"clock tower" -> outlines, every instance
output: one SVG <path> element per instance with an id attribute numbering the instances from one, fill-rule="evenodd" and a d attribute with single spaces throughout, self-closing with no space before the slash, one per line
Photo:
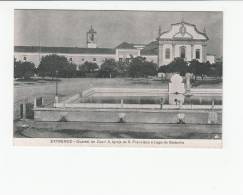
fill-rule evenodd
<path id="1" fill-rule="evenodd" d="M 93 29 L 92 24 L 88 32 L 87 33 L 87 47 L 90 48 L 96 48 L 97 46 L 97 32 Z"/>

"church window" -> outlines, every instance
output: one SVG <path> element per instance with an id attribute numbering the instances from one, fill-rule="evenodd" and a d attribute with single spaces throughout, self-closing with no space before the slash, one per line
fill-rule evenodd
<path id="1" fill-rule="evenodd" d="M 165 53 L 165 57 L 166 59 L 170 59 L 170 48 L 166 48 Z"/>
<path id="2" fill-rule="evenodd" d="M 196 59 L 200 59 L 200 49 L 196 49 Z"/>
<path id="3" fill-rule="evenodd" d="M 183 47 L 180 47 L 180 56 L 181 58 L 185 58 L 186 56 L 186 50 L 185 46 L 181 46 Z"/>
<path id="4" fill-rule="evenodd" d="M 27 59 L 26 55 L 25 57 L 24 55 L 23 60 L 26 61 Z"/>

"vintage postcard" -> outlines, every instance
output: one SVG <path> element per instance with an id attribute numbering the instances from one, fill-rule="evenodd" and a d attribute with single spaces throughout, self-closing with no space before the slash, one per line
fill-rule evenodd
<path id="1" fill-rule="evenodd" d="M 14 145 L 63 146 L 105 146 L 148 147 L 193 147 L 222 148 L 222 126 L 223 92 L 222 87 L 223 77 L 222 73 L 223 65 L 223 11 L 155 11 L 77 10 L 47 10 L 15 9 L 14 14 L 14 103 L 13 136 Z"/>

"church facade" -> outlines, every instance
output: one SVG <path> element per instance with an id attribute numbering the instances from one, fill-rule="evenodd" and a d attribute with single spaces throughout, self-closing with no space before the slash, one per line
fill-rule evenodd
<path id="1" fill-rule="evenodd" d="M 200 62 L 206 62 L 207 60 L 207 43 L 209 39 L 207 35 L 206 36 L 206 31 L 202 32 L 198 31 L 195 25 L 181 21 L 183 22 L 172 24 L 170 30 L 167 31 L 159 34 L 158 40 L 159 44 L 159 49 L 158 58 L 159 65 L 166 65 L 173 61 L 174 59 L 179 57 L 185 59 L 185 61 L 190 61 L 194 59 L 198 60 Z"/>
<path id="2" fill-rule="evenodd" d="M 208 38 L 205 31 L 203 32 L 198 31 L 195 25 L 182 21 L 182 22 L 171 25 L 171 29 L 165 32 L 159 31 L 159 35 L 156 41 L 153 41 L 148 44 L 136 44 L 124 42 L 114 48 L 99 48 L 97 42 L 97 33 L 92 26 L 86 34 L 86 38 L 87 44 L 85 48 L 71 47 L 54 47 L 32 46 L 14 46 L 14 56 L 17 61 L 31 61 L 38 67 L 42 57 L 47 55 L 54 54 L 65 56 L 70 61 L 78 66 L 86 61 L 96 63 L 100 66 L 106 59 L 113 59 L 116 61 L 129 61 L 133 57 L 141 56 L 146 58 L 146 60 L 156 63 L 160 66 L 167 65 L 177 57 L 184 58 L 187 62 L 196 59 L 201 62 L 207 62 L 210 58 L 210 63 L 214 63 L 212 56 L 213 55 L 207 56 L 207 46 Z"/>

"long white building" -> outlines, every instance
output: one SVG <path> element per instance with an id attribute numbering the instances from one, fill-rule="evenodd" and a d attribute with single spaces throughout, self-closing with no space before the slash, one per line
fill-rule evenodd
<path id="1" fill-rule="evenodd" d="M 146 58 L 146 60 L 159 64 L 158 66 L 167 65 L 177 57 L 183 57 L 186 61 L 190 61 L 195 58 L 201 62 L 211 61 L 209 62 L 214 64 L 213 55 L 207 56 L 207 43 L 209 39 L 205 32 L 198 31 L 195 25 L 181 21 L 180 23 L 172 24 L 171 29 L 165 32 L 159 32 L 159 36 L 156 41 L 154 41 L 148 44 L 136 44 L 124 42 L 119 45 L 115 48 L 99 48 L 97 45 L 97 32 L 91 27 L 86 36 L 87 44 L 86 48 L 70 47 L 55 47 L 33 46 L 14 46 L 14 56 L 16 60 L 33 62 L 38 67 L 42 57 L 51 54 L 63 55 L 71 62 L 78 65 L 83 64 L 85 61 L 94 62 L 100 65 L 107 59 L 113 59 L 117 61 L 126 61 L 133 57 L 141 56 Z"/>

